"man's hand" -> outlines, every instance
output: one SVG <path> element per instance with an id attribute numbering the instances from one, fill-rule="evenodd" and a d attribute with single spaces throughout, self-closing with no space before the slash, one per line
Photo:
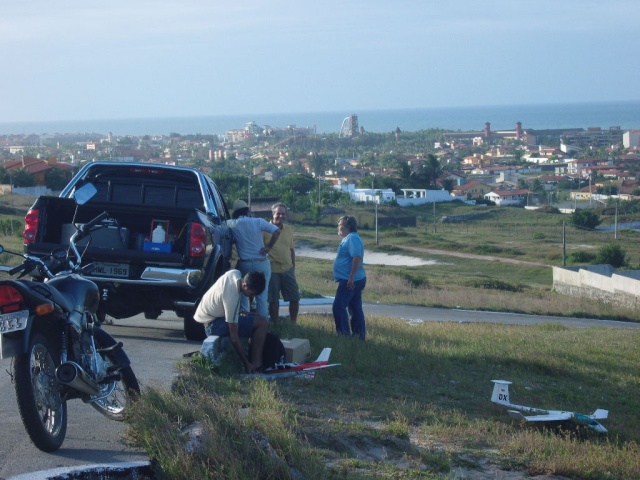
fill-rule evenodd
<path id="1" fill-rule="evenodd" d="M 245 369 L 248 374 L 258 373 L 256 369 L 254 367 L 252 363 L 247 360 L 247 361 L 243 362 L 245 363 Z"/>

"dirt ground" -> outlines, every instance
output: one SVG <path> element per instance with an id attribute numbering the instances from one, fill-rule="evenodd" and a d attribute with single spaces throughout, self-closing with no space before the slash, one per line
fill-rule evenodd
<path id="1" fill-rule="evenodd" d="M 408 459 L 427 457 L 429 455 L 420 455 L 421 451 L 440 452 L 455 449 L 455 446 L 438 443 L 425 444 L 423 440 L 411 434 L 407 440 L 385 434 L 373 436 L 369 436 L 362 433 L 357 436 L 336 438 L 324 432 L 322 426 L 316 428 L 312 425 L 304 424 L 306 440 L 315 447 L 324 451 L 328 466 L 339 468 L 339 461 L 346 457 L 363 461 L 380 463 L 394 466 L 399 470 L 409 469 L 430 470 L 433 466 L 422 464 L 417 465 Z M 455 459 L 459 465 L 446 474 L 446 478 L 462 480 L 571 480 L 567 477 L 554 475 L 541 475 L 531 476 L 524 471 L 506 470 L 501 468 L 495 463 L 485 458 L 474 457 L 456 454 Z M 374 422 L 367 422 L 365 427 L 383 431 L 384 427 Z M 303 409 L 313 410 L 312 417 L 319 413 L 312 405 L 306 405 Z M 336 418 L 323 418 L 321 423 L 339 420 Z M 346 421 L 343 417 L 339 421 Z M 487 453 L 488 458 L 491 452 Z"/>

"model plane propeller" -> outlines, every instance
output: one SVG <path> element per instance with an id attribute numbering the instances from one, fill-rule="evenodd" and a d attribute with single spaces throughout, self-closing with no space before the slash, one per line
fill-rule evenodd
<path id="1" fill-rule="evenodd" d="M 262 373 L 244 374 L 240 376 L 243 378 L 252 378 L 279 379 L 297 377 L 313 378 L 317 370 L 342 365 L 338 363 L 334 364 L 328 363 L 331 352 L 331 348 L 328 347 L 323 349 L 315 361 L 307 363 L 276 363 L 273 367 L 265 369 Z"/>
<path id="2" fill-rule="evenodd" d="M 606 433 L 607 429 L 600 423 L 597 420 L 608 418 L 608 410 L 596 409 L 593 414 L 589 415 L 567 411 L 541 409 L 513 404 L 510 401 L 509 386 L 513 382 L 501 380 L 492 380 L 494 385 L 491 402 L 510 408 L 507 412 L 511 416 L 520 420 L 531 422 L 556 422 L 571 421 L 580 425 L 585 426 L 599 433 Z M 535 415 L 524 415 L 523 412 L 533 414 Z"/>

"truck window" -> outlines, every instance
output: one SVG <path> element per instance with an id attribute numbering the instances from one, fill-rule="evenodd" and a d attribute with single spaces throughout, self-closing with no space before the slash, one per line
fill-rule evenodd
<path id="1" fill-rule="evenodd" d="M 162 186 L 146 186 L 145 191 L 144 199 L 143 203 L 147 205 L 164 206 L 175 206 L 175 188 L 171 186 L 164 187 Z"/>
<path id="2" fill-rule="evenodd" d="M 118 184 L 111 182 L 111 202 L 115 203 L 134 204 L 140 204 L 141 200 L 141 185 L 122 184 Z"/>

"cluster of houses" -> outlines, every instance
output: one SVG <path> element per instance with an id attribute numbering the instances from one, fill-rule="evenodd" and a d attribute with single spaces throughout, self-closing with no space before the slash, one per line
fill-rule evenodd
<path id="1" fill-rule="evenodd" d="M 447 132 L 436 146 L 436 155 L 441 165 L 447 165 L 446 172 L 438 181 L 442 190 L 404 188 L 397 193 L 390 189 L 354 188 L 357 182 L 368 176 L 397 176 L 397 161 L 405 162 L 413 172 L 419 169 L 426 159 L 419 155 L 394 155 L 394 165 L 365 166 L 358 158 L 336 158 L 325 170 L 321 180 L 348 193 L 354 201 L 381 203 L 394 202 L 402 206 L 458 200 L 469 201 L 488 200 L 498 205 L 535 205 L 541 202 L 531 185 L 535 181 L 537 193 L 548 192 L 544 199 L 551 198 L 559 183 L 566 181 L 586 185 L 571 191 L 571 200 L 589 200 L 605 186 L 613 186 L 618 198 L 627 199 L 640 195 L 637 173 L 640 169 L 640 130 L 623 131 L 618 127 L 604 129 L 526 130 L 518 122 L 514 131 L 492 131 L 489 122 L 481 132 Z M 239 162 L 252 161 L 254 175 L 273 181 L 290 171 L 301 171 L 315 176 L 311 158 L 291 158 L 288 153 L 245 149 L 229 143 L 212 144 L 202 140 L 147 137 L 121 146 L 110 136 L 100 139 L 92 138 L 76 141 L 63 156 L 69 163 L 56 160 L 55 156 L 43 151 L 41 158 L 20 154 L 24 148 L 11 143 L 12 139 L 1 139 L 0 164 L 9 174 L 23 170 L 33 176 L 39 186 L 43 186 L 45 173 L 54 168 L 70 178 L 78 162 L 104 157 L 106 150 L 113 161 L 143 161 L 179 164 L 184 160 L 176 152 L 186 152 L 184 161 L 195 161 L 200 168 L 214 173 L 216 161 L 233 158 Z M 312 130 L 290 126 L 285 128 L 260 127 L 261 131 L 278 138 L 290 135 L 315 135 Z M 236 132 L 238 142 L 248 135 L 254 135 L 258 126 L 250 124 Z M 534 143 L 543 139 L 556 139 L 559 147 L 548 147 Z M 585 158 L 584 152 L 598 148 L 598 158 Z M 462 156 L 460 152 L 469 150 L 480 152 Z M 579 158 L 572 158 L 577 152 L 582 152 Z"/>

